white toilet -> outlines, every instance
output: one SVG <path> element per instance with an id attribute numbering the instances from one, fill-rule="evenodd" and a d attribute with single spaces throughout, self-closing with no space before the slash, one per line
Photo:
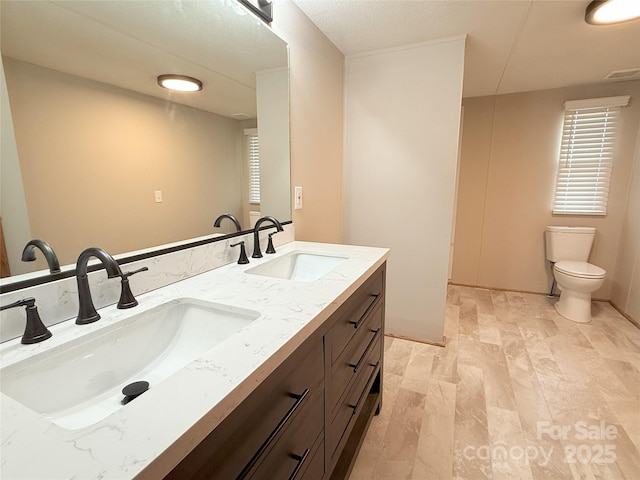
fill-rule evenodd
<path id="1" fill-rule="evenodd" d="M 560 298 L 555 307 L 560 315 L 570 320 L 581 323 L 587 323 L 591 321 L 591 293 L 601 287 L 607 274 L 605 270 L 587 262 L 595 235 L 596 229 L 589 227 L 547 226 L 545 234 L 547 260 L 554 262 L 553 273 L 557 284 L 560 290 Z"/>

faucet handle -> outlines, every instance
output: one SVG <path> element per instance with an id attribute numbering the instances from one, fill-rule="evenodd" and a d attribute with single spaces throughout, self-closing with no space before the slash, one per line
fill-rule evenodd
<path id="1" fill-rule="evenodd" d="M 121 293 L 119 301 L 117 305 L 117 309 L 125 309 L 135 307 L 138 303 L 133 294 L 130 288 L 129 277 L 137 273 L 144 271 L 149 271 L 148 267 L 143 267 L 136 270 L 122 273 L 121 278 Z"/>
<path id="2" fill-rule="evenodd" d="M 139 269 L 127 272 L 122 272 L 124 273 L 120 276 L 124 279 L 129 277 L 133 275 L 144 271 L 148 271 L 150 269 L 147 267 L 141 267 Z"/>
<path id="3" fill-rule="evenodd" d="M 52 334 L 43 323 L 38 313 L 34 297 L 29 297 L 10 304 L 0 306 L 0 310 L 4 310 L 10 308 L 25 306 L 26 308 L 26 324 L 24 333 L 21 340 L 21 344 L 32 344 L 40 342 L 50 338 Z"/>
<path id="4" fill-rule="evenodd" d="M 240 254 L 239 258 L 237 262 L 239 264 L 247 264 L 249 263 L 249 259 L 247 257 L 245 248 L 244 243 L 246 242 L 242 241 L 240 241 L 234 244 L 230 244 L 230 247 L 240 246 Z"/>
<path id="5" fill-rule="evenodd" d="M 275 254 L 276 252 L 275 248 L 273 243 L 272 236 L 279 232 L 278 231 L 274 231 L 274 232 L 268 234 L 268 244 L 267 248 L 265 252 L 267 254 Z"/>

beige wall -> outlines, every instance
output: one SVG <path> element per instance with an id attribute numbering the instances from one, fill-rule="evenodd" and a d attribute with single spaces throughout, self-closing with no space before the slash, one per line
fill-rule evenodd
<path id="1" fill-rule="evenodd" d="M 346 70 L 344 187 L 344 238 L 347 243 L 388 247 L 392 249 L 387 272 L 386 328 L 389 333 L 424 341 L 442 342 L 443 333 L 456 174 L 465 42 L 464 37 L 459 37 L 347 57 Z"/>
<path id="2" fill-rule="evenodd" d="M 628 198 L 638 126 L 640 122 L 640 81 L 635 81 L 486 97 L 468 98 L 463 101 L 465 111 L 463 129 L 452 281 L 471 285 L 539 292 L 549 291 L 551 276 L 545 257 L 544 230 L 546 225 L 591 225 L 598 229 L 590 261 L 608 271 L 607 278 L 602 288 L 593 294 L 595 298 L 609 299 L 615 274 L 621 232 Z M 632 95 L 631 104 L 623 109 L 620 137 L 612 175 L 608 212 L 605 217 L 552 215 L 551 207 L 557 164 L 564 101 L 615 95 Z"/>
<path id="3" fill-rule="evenodd" d="M 295 224 L 296 239 L 301 240 L 337 243 L 342 242 L 342 168 L 343 146 L 343 70 L 344 56 L 290 0 L 275 2 L 273 30 L 289 44 L 290 89 L 291 168 L 291 186 L 303 186 L 303 209 L 292 211 L 292 218 Z"/>
<path id="4" fill-rule="evenodd" d="M 241 170 L 242 132 L 235 120 L 91 81 L 5 58 L 5 69 L 31 227 L 32 236 L 49 241 L 63 264 L 75 262 L 79 253 L 88 246 L 99 246 L 114 254 L 215 232 L 212 223 L 219 213 L 232 213 L 241 217 Z M 155 190 L 162 190 L 163 203 L 154 203 Z"/>
<path id="5" fill-rule="evenodd" d="M 635 158 L 630 191 L 628 198 L 618 252 L 618 256 L 611 294 L 611 301 L 640 325 L 640 127 L 638 133 L 635 154 Z"/>

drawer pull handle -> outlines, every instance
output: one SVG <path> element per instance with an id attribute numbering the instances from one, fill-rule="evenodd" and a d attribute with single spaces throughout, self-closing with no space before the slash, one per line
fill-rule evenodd
<path id="1" fill-rule="evenodd" d="M 301 394 L 289 394 L 289 396 L 295 399 L 295 402 L 268 437 L 242 471 L 238 477 L 238 480 L 244 479 L 251 470 L 265 450 L 269 447 L 270 443 L 275 439 L 307 397 L 310 391 L 307 387 Z"/>
<path id="2" fill-rule="evenodd" d="M 368 365 L 374 368 L 378 367 L 379 363 L 380 364 L 379 360 L 378 362 L 372 363 L 371 363 Z"/>
<path id="3" fill-rule="evenodd" d="M 301 456 L 294 454 L 291 455 L 294 459 L 298 461 L 296 467 L 289 478 L 289 480 L 294 480 L 297 476 L 301 469 L 309 454 L 311 450 L 308 447 L 304 452 L 302 456 Z"/>
<path id="4" fill-rule="evenodd" d="M 374 343 L 375 343 L 379 329 L 373 330 L 372 328 L 371 332 L 375 334 L 374 335 L 367 346 L 367 347 L 361 356 L 356 364 L 350 363 L 347 365 L 353 369 L 353 373 L 357 373 L 360 366 L 363 361 L 369 354 Z"/>
<path id="5" fill-rule="evenodd" d="M 369 393 L 366 387 L 365 389 L 361 394 L 356 403 L 357 404 L 347 404 L 348 407 L 352 408 L 352 415 L 355 415 L 357 410 L 358 410 Z M 371 382 L 371 379 L 370 379 L 368 384 L 372 383 Z"/>
<path id="6" fill-rule="evenodd" d="M 356 330 L 359 327 L 362 320 L 366 318 L 374 305 L 375 305 L 377 299 L 380 295 L 380 293 L 373 293 L 368 296 L 373 297 L 373 299 L 361 317 L 356 321 L 352 320 L 347 323 L 349 323 L 353 325 Z"/>

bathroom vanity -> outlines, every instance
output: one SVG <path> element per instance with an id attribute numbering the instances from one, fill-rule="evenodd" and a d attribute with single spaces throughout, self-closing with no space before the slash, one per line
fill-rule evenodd
<path id="1" fill-rule="evenodd" d="M 383 265 L 319 328 L 299 347 L 230 415 L 165 478 L 178 480 L 189 478 L 281 478 L 320 479 L 335 469 L 335 478 L 345 478 L 368 422 L 381 401 L 382 339 L 383 335 L 385 266 Z"/>
<path id="2" fill-rule="evenodd" d="M 79 326 L 70 321 L 50 327 L 54 337 L 35 346 L 19 345 L 19 339 L 4 343 L 0 349 L 3 368 L 63 350 L 87 337 L 109 335 L 110 330 L 146 314 L 150 315 L 173 301 L 222 305 L 231 312 L 256 312 L 257 317 L 214 347 L 202 353 L 133 401 L 86 425 L 72 428 L 35 411 L 2 391 L 2 478 L 136 478 L 143 479 L 230 478 L 282 478 L 311 479 L 345 478 L 372 417 L 381 406 L 386 262 L 388 249 L 295 242 L 279 248 L 277 253 L 244 265 L 231 264 L 141 295 L 138 307 L 124 311 L 111 306 L 99 310 L 103 318 L 94 324 Z"/>

